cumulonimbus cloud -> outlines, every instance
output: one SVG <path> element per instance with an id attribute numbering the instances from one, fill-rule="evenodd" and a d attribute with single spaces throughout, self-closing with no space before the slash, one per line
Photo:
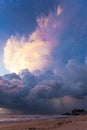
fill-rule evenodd
<path id="1" fill-rule="evenodd" d="M 62 13 L 62 8 L 58 8 L 58 12 L 54 13 L 50 13 L 48 16 L 44 17 L 37 18 L 38 25 L 33 33 L 29 35 L 29 38 L 22 37 L 18 40 L 17 36 L 12 36 L 7 40 L 6 45 L 4 49 L 4 62 L 6 67 L 10 72 L 14 72 L 18 73 L 22 69 L 27 69 L 20 73 L 18 79 L 14 79 L 18 77 L 12 75 L 8 77 L 7 75 L 0 79 L 0 107 L 3 107 L 17 110 L 21 110 L 25 112 L 32 113 L 44 114 L 55 113 L 66 111 L 74 108 L 75 107 L 82 107 L 87 108 L 87 81 L 87 57 L 85 62 L 78 62 L 79 59 L 84 60 L 80 58 L 85 58 L 87 53 L 86 48 L 86 42 L 82 39 L 86 39 L 85 35 L 87 29 L 83 17 L 78 17 L 78 13 L 82 15 L 87 16 L 83 10 L 82 12 L 84 2 L 78 7 L 79 0 L 76 0 L 76 3 L 71 0 L 66 0 L 65 5 Z M 52 65 L 52 71 L 47 72 L 46 69 L 51 68 Z M 73 3 L 75 7 L 73 11 L 72 3 Z M 61 33 L 64 34 L 61 39 Z M 84 54 L 80 53 L 84 50 Z M 58 62 L 60 59 L 60 67 Z M 57 74 L 56 72 L 56 68 L 58 69 Z M 45 70 L 42 72 L 39 70 Z M 62 42 L 60 45 L 60 40 Z M 33 71 L 35 73 L 30 73 Z M 54 75 L 54 71 L 55 73 L 57 75 Z M 30 70 L 31 72 L 27 72 Z M 60 54 L 59 52 L 60 49 Z M 62 65 L 61 63 L 62 60 Z"/>
<path id="2" fill-rule="evenodd" d="M 56 13 L 52 13 L 47 16 L 45 16 L 37 17 L 37 23 L 38 25 L 33 33 L 28 36 L 30 37 L 27 38 L 23 36 L 18 39 L 17 36 L 11 36 L 7 41 L 4 50 L 4 61 L 3 59 L 6 69 L 9 70 L 11 72 L 15 72 L 17 73 L 21 71 L 19 70 L 25 69 L 29 69 L 29 71 L 33 72 L 35 70 L 40 69 L 38 70 L 42 70 L 46 68 L 47 68 L 51 61 L 51 54 L 55 46 L 59 44 L 58 39 L 58 37 L 57 32 L 59 27 L 60 29 L 60 22 L 59 18 L 58 18 L 61 12 L 60 13 L 61 8 L 59 6 L 58 12 L 59 12 L 58 16 Z"/>

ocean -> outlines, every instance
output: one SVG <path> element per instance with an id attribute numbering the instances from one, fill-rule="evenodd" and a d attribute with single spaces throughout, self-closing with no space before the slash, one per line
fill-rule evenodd
<path id="1" fill-rule="evenodd" d="M 15 122 L 26 121 L 39 120 L 46 120 L 50 119 L 50 120 L 63 118 L 67 118 L 69 116 L 65 115 L 0 115 L 0 122 Z"/>

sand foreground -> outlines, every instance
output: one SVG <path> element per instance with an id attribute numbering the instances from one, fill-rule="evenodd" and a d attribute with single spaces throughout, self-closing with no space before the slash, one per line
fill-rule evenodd
<path id="1" fill-rule="evenodd" d="M 76 116 L 60 119 L 47 120 L 33 121 L 19 122 L 11 123 L 0 123 L 0 130 L 87 130 L 87 115 L 82 115 L 80 116 Z"/>

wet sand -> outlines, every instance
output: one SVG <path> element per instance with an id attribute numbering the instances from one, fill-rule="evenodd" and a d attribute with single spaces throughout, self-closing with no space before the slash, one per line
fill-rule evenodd
<path id="1" fill-rule="evenodd" d="M 37 121 L 38 120 L 33 121 L 17 122 L 4 123 L 0 123 L 0 130 L 87 130 L 87 115 L 82 115 L 80 116 L 76 116 L 65 118 L 60 119 L 46 120 L 39 120 Z"/>

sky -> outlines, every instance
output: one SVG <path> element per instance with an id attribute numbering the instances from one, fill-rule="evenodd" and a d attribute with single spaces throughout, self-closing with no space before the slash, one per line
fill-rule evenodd
<path id="1" fill-rule="evenodd" d="M 24 112 L 39 114 L 62 113 L 66 111 L 70 111 L 71 109 L 76 107 L 83 108 L 87 109 L 86 101 L 87 97 L 87 93 L 86 92 L 87 88 L 86 84 L 87 84 L 87 27 L 87 0 L 73 0 L 75 1 L 69 0 L 0 0 L 0 62 L 0 91 L 1 95 L 0 104 L 1 109 L 4 108 L 4 109 L 17 110 Z M 51 106 L 52 110 L 48 111 Z"/>

